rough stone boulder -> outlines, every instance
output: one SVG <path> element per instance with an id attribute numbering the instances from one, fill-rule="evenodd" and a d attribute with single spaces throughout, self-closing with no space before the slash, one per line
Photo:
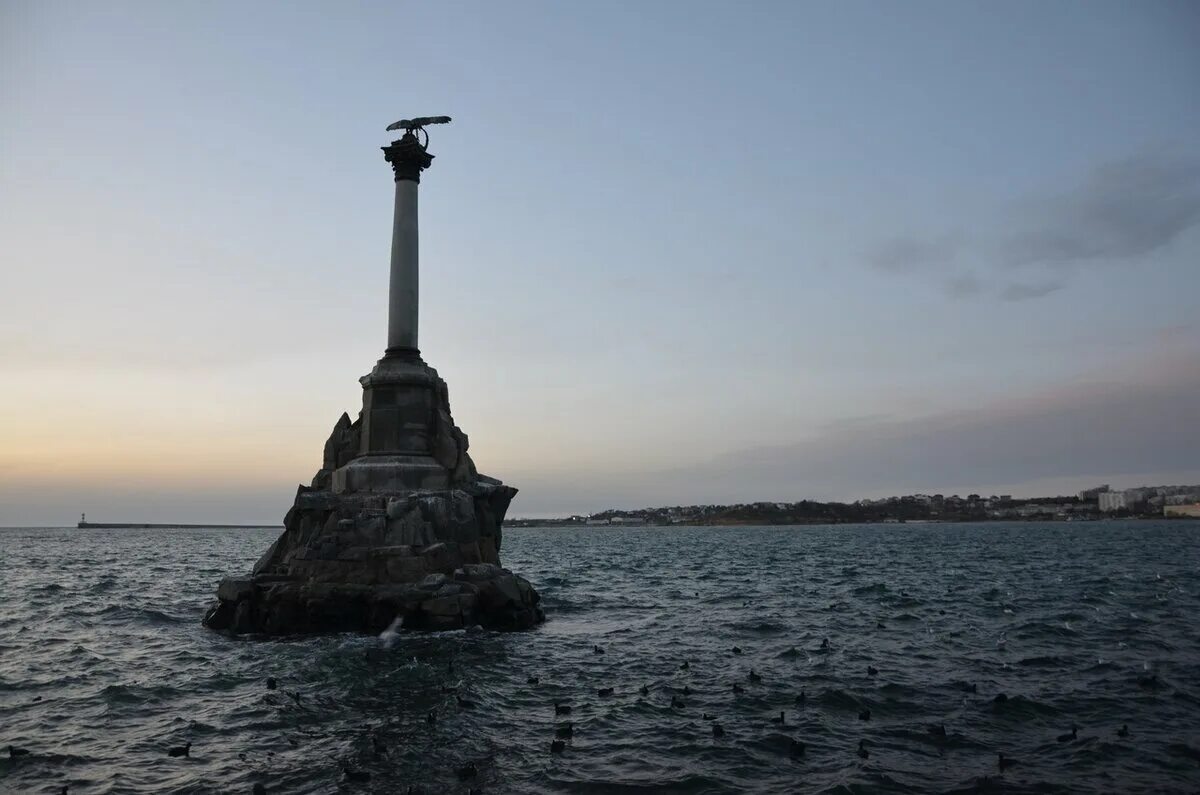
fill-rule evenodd
<path id="1" fill-rule="evenodd" d="M 361 462 L 366 455 L 363 416 L 353 423 L 343 413 L 325 446 L 322 466 L 309 487 L 301 485 L 284 520 L 284 531 L 246 576 L 225 578 L 218 587 L 217 600 L 204 617 L 206 627 L 235 633 L 290 634 L 339 631 L 378 633 L 397 623 L 405 629 L 445 630 L 477 625 L 500 630 L 524 630 L 544 620 L 539 596 L 528 581 L 499 566 L 503 518 L 517 490 L 478 473 L 467 452 L 468 441 L 450 417 L 445 385 L 426 367 L 434 400 L 428 456 L 417 463 L 425 483 L 431 470 L 438 488 L 394 487 L 335 491 L 338 471 Z M 412 482 L 412 478 L 397 476 L 395 483 Z M 411 455 L 395 466 L 403 468 Z"/>

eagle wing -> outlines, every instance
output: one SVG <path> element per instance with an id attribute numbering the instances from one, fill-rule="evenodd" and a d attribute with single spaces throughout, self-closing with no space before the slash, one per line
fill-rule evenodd
<path id="1" fill-rule="evenodd" d="M 432 117 L 416 117 L 412 119 L 404 119 L 393 123 L 386 128 L 387 132 L 402 129 L 410 130 L 426 126 L 432 124 L 443 124 L 451 122 L 451 117 L 447 116 L 436 116 Z"/>

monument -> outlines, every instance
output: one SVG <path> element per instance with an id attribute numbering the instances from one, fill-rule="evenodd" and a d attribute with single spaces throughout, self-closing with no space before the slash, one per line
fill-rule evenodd
<path id="1" fill-rule="evenodd" d="M 449 117 L 419 117 L 390 124 L 388 131 L 403 129 L 404 134 L 382 150 L 396 177 L 389 291 L 388 336 L 385 354 L 361 380 L 364 406 L 355 422 L 343 413 L 325 445 L 322 465 L 309 486 L 300 485 L 293 505 L 284 518 L 284 532 L 260 558 L 249 575 L 224 578 L 203 621 L 206 627 L 237 633 L 287 634 L 336 631 L 379 632 L 395 624 L 407 629 L 444 630 L 476 625 L 503 630 L 526 629 L 544 620 L 539 595 L 526 580 L 500 567 L 503 518 L 517 489 L 478 473 L 468 453 L 468 439 L 452 420 L 446 383 L 423 361 L 418 348 L 418 190 L 421 173 L 431 166 L 426 125 L 449 123 Z"/>

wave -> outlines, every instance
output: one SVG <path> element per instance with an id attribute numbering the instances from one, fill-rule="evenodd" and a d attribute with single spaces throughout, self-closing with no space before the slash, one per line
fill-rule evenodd
<path id="1" fill-rule="evenodd" d="M 153 608 L 122 605 L 108 605 L 94 615 L 127 622 L 157 625 L 191 624 L 195 622 L 196 618 L 192 616 L 184 617 L 174 616 Z"/>

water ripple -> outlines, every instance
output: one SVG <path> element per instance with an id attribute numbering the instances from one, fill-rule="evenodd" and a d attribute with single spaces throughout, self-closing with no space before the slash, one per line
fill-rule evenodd
<path id="1" fill-rule="evenodd" d="M 257 781 L 277 792 L 458 792 L 475 785 L 487 792 L 970 792 L 989 785 L 1006 791 L 1200 791 L 1200 544 L 1196 524 L 1115 522 L 1089 525 L 859 526 L 824 527 L 508 530 L 504 561 L 542 589 L 550 621 L 535 632 L 511 635 L 475 631 L 402 635 L 391 643 L 347 635 L 253 642 L 202 631 L 198 622 L 220 574 L 247 569 L 273 538 L 267 530 L 87 530 L 85 553 L 76 530 L 0 530 L 0 743 L 28 748 L 27 758 L 0 757 L 0 791 L 175 792 L 249 791 Z M 549 753 L 555 729 L 569 719 L 575 727 L 564 754 Z M 191 741 L 191 759 L 171 759 L 165 749 Z M 455 771 L 470 760 L 478 774 L 465 784 Z M 346 767 L 371 775 L 365 784 L 346 781 Z M 995 755 L 1001 751 L 1019 764 L 1000 772 Z M 1075 741 L 1056 741 L 1073 723 L 1081 727 Z M 570 716 L 556 716 L 554 701 L 572 704 Z"/>

